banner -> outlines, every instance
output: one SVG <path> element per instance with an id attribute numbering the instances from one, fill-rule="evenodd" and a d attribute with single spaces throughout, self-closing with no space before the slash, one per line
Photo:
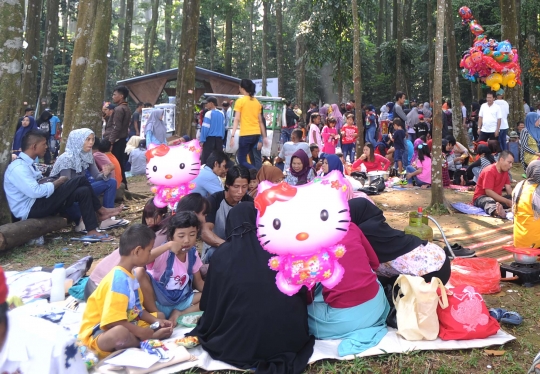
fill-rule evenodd
<path id="1" fill-rule="evenodd" d="M 278 78 L 268 78 L 267 81 L 267 95 L 263 95 L 265 96 L 278 97 Z M 262 93 L 262 79 L 254 79 L 253 82 L 255 83 L 256 87 L 255 96 L 263 96 Z"/>

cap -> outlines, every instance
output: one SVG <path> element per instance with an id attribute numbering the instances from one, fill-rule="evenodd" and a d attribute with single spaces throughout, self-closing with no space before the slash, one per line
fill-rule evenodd
<path id="1" fill-rule="evenodd" d="M 420 120 L 423 120 L 424 119 L 424 115 L 423 114 L 419 114 L 418 116 Z"/>
<path id="2" fill-rule="evenodd" d="M 112 110 L 113 110 L 117 107 L 116 106 L 115 104 L 109 104 L 108 106 L 107 104 L 107 109 Z"/>
<path id="3" fill-rule="evenodd" d="M 6 302 L 7 297 L 8 293 L 8 289 L 6 279 L 3 268 L 1 266 L 0 268 L 0 304 L 2 304 Z"/>
<path id="4" fill-rule="evenodd" d="M 519 136 L 516 131 L 511 131 L 509 136 L 511 137 L 509 138 L 518 138 Z"/>
<path id="5" fill-rule="evenodd" d="M 216 106 L 218 105 L 218 101 L 217 101 L 216 97 L 211 96 L 206 99 L 207 103 L 212 103 Z"/>
<path id="6" fill-rule="evenodd" d="M 504 89 L 500 88 L 502 89 L 499 89 L 497 92 L 496 90 L 496 95 L 504 95 Z"/>

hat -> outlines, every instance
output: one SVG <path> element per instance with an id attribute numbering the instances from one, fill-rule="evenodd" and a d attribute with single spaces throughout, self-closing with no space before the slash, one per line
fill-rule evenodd
<path id="1" fill-rule="evenodd" d="M 504 94 L 504 89 L 501 88 L 501 90 L 500 88 L 497 92 L 496 90 L 496 95 L 499 96 L 505 95 Z"/>
<path id="2" fill-rule="evenodd" d="M 213 103 L 216 107 L 218 104 L 216 97 L 211 96 L 206 99 L 207 104 L 208 103 Z"/>
<path id="3" fill-rule="evenodd" d="M 6 302 L 7 297 L 8 293 L 8 289 L 6 279 L 3 268 L 1 266 L 0 268 L 0 304 L 2 304 Z"/>
<path id="4" fill-rule="evenodd" d="M 114 110 L 116 107 L 116 105 L 114 104 L 108 104 L 106 108 L 110 110 Z"/>
<path id="5" fill-rule="evenodd" d="M 420 120 L 423 120 L 424 119 L 424 115 L 423 114 L 419 114 L 418 116 Z"/>
<path id="6" fill-rule="evenodd" d="M 510 138 L 518 138 L 519 136 L 516 131 L 511 131 L 510 134 Z"/>

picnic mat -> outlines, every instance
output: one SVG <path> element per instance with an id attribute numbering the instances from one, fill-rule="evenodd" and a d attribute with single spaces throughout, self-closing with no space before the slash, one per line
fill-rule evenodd
<path id="1" fill-rule="evenodd" d="M 476 215 L 485 216 L 489 216 L 483 209 L 466 203 L 458 202 L 456 203 L 451 203 L 452 207 L 460 212 L 465 214 Z"/>
<path id="2" fill-rule="evenodd" d="M 358 355 L 339 356 L 337 350 L 340 340 L 316 340 L 315 344 L 314 351 L 309 361 L 310 364 L 320 360 L 328 359 L 343 360 L 352 360 L 356 357 L 363 357 L 394 353 L 409 353 L 413 351 L 424 350 L 428 351 L 439 350 L 456 350 L 487 347 L 494 345 L 502 345 L 516 338 L 500 329 L 497 334 L 485 339 L 443 341 L 439 339 L 432 341 L 408 341 L 398 336 L 395 329 L 390 328 L 387 334 L 378 345 L 365 351 Z M 214 360 L 199 346 L 188 351 L 199 358 L 196 361 L 180 363 L 154 372 L 156 374 L 167 374 L 190 369 L 195 367 L 203 369 L 207 371 L 226 370 L 242 370 L 217 360 Z M 176 328 L 171 339 L 177 339 L 183 337 L 185 333 L 192 330 L 189 328 Z"/>

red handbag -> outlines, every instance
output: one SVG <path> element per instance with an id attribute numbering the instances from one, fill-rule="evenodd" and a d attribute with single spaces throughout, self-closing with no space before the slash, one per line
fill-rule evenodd
<path id="1" fill-rule="evenodd" d="M 448 307 L 443 310 L 439 304 L 437 311 L 440 325 L 439 336 L 442 340 L 459 340 L 482 339 L 488 337 L 497 333 L 500 328 L 499 324 L 495 318 L 491 317 L 482 296 L 472 286 L 464 285 L 460 285 L 452 289 L 447 290 L 448 302 Z"/>

